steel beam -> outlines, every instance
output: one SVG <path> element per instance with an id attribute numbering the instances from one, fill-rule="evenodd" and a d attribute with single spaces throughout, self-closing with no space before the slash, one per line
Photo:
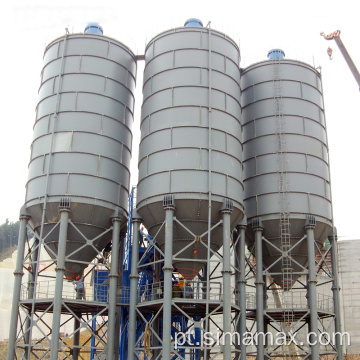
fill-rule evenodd
<path id="1" fill-rule="evenodd" d="M 31 270 L 29 271 L 28 288 L 28 299 L 34 299 L 36 294 L 35 293 L 37 275 L 39 262 L 40 250 L 40 242 L 38 238 L 34 235 L 33 249 L 34 249 L 31 255 Z M 25 328 L 24 339 L 25 347 L 27 343 L 29 347 L 25 350 L 26 354 L 26 360 L 30 359 L 31 344 L 32 338 L 31 340 L 32 329 L 31 329 L 33 318 L 33 314 L 31 310 L 25 323 Z"/>
<path id="2" fill-rule="evenodd" d="M 240 279 L 239 290 L 240 320 L 239 328 L 241 345 L 240 343 L 241 354 L 240 359 L 242 360 L 246 360 L 246 345 L 244 339 L 246 331 L 247 331 L 246 326 L 246 275 L 245 270 L 246 272 L 245 253 L 245 242 L 246 224 L 246 220 L 239 226 L 240 230 L 240 236 L 239 249 L 238 253 L 240 264 Z"/>
<path id="3" fill-rule="evenodd" d="M 56 273 L 56 277 L 55 292 L 53 306 L 53 315 L 52 330 L 51 343 L 50 360 L 58 360 L 59 340 L 59 336 L 61 320 L 62 299 L 63 281 L 65 270 L 66 243 L 67 237 L 68 222 L 70 210 L 66 208 L 60 208 L 60 225 L 58 247 Z"/>
<path id="4" fill-rule="evenodd" d="M 257 220 L 253 222 L 253 229 L 255 232 L 255 246 L 256 268 L 256 283 L 255 281 L 256 289 L 256 316 L 257 326 L 256 331 L 258 335 L 257 338 L 257 360 L 264 360 L 264 350 L 265 346 L 264 329 L 264 289 L 263 266 L 263 262 L 262 257 L 263 253 L 262 248 L 262 238 L 263 228 L 260 219 L 254 219 Z"/>
<path id="5" fill-rule="evenodd" d="M 172 201 L 167 201 L 164 198 L 165 220 L 165 241 L 164 264 L 163 270 L 164 274 L 164 294 L 163 317 L 163 353 L 162 360 L 171 360 L 171 329 L 172 321 L 171 317 L 172 311 L 172 282 L 173 266 L 172 262 L 173 248 L 173 219 L 175 207 Z"/>
<path id="6" fill-rule="evenodd" d="M 138 293 L 138 283 L 139 277 L 138 272 L 139 250 L 139 233 L 141 220 L 134 211 L 132 220 L 133 226 L 133 232 L 131 262 L 130 289 L 129 321 L 128 348 L 128 360 L 135 360 L 136 329 L 136 312 Z"/>
<path id="7" fill-rule="evenodd" d="M 26 239 L 27 223 L 30 217 L 24 212 L 20 216 L 20 225 L 19 232 L 18 247 L 16 267 L 14 273 L 15 278 L 14 282 L 14 286 L 12 304 L 12 308 L 10 320 L 9 342 L 8 343 L 7 360 L 12 360 L 16 358 L 15 353 L 16 339 L 19 308 L 19 305 L 21 293 L 21 285 L 23 274 L 23 266 L 24 254 Z"/>
<path id="8" fill-rule="evenodd" d="M 315 246 L 314 231 L 316 223 L 315 224 L 315 219 L 313 216 L 309 216 L 305 227 L 307 235 L 308 268 L 308 303 L 310 314 L 309 330 L 310 330 L 309 336 L 311 353 L 310 358 L 312 360 L 319 360 L 318 318 L 317 305 L 317 281 L 316 274 L 315 251 Z"/>
<path id="9" fill-rule="evenodd" d="M 227 205 L 223 211 L 222 209 L 222 218 L 223 222 L 222 226 L 223 246 L 223 266 L 222 270 L 223 284 L 223 321 L 224 343 L 224 347 L 223 351 L 224 359 L 231 359 L 232 336 L 231 329 L 231 297 L 232 293 L 231 288 L 231 265 L 230 260 L 231 256 L 230 247 L 231 238 L 230 233 L 230 219 L 232 211 Z"/>
<path id="10" fill-rule="evenodd" d="M 111 266 L 109 276 L 109 296 L 108 301 L 109 305 L 108 312 L 108 324 L 107 347 L 107 360 L 115 360 L 115 344 L 116 322 L 116 306 L 118 274 L 119 251 L 120 241 L 120 228 L 122 219 L 118 217 L 114 217 L 112 220 L 113 224 L 112 239 L 112 247 Z"/>
<path id="11" fill-rule="evenodd" d="M 153 324 L 152 327 L 154 331 L 155 334 L 160 334 L 160 320 L 158 316 L 153 320 Z M 158 338 L 158 337 L 153 334 L 152 339 L 152 343 L 154 347 L 160 347 L 160 342 Z M 159 277 L 161 273 L 161 263 L 156 263 L 154 266 L 155 270 L 155 274 L 158 274 Z M 153 356 L 154 359 L 158 359 L 159 356 L 161 352 L 161 348 L 154 349 Z M 155 247 L 154 250 L 154 259 L 161 258 L 161 255 Z"/>
<path id="12" fill-rule="evenodd" d="M 344 45 L 340 37 L 340 34 L 339 36 L 335 36 L 334 39 L 344 58 L 354 77 L 360 89 L 360 74 L 355 65 L 352 59 Z"/>
<path id="13" fill-rule="evenodd" d="M 79 352 L 80 336 L 80 328 L 79 330 L 80 325 L 80 321 L 75 317 L 74 318 L 74 323 L 73 342 L 73 349 L 72 360 L 78 360 L 79 356 Z M 82 299 L 82 295 L 77 290 L 76 294 L 76 298 L 77 300 L 81 300 Z"/>
<path id="14" fill-rule="evenodd" d="M 335 317 L 335 333 L 341 334 L 342 328 L 341 320 L 340 293 L 339 279 L 338 258 L 337 239 L 337 235 L 336 228 L 334 228 L 333 233 L 329 236 L 329 240 L 331 245 L 331 263 L 333 279 L 333 284 L 332 288 L 333 294 L 333 298 Z M 335 343 L 337 354 L 337 360 L 343 360 L 343 349 L 342 344 L 341 337 L 340 335 L 335 337 Z"/>
<path id="15" fill-rule="evenodd" d="M 117 292 L 116 299 L 117 297 L 116 312 L 116 316 L 115 333 L 114 337 L 115 341 L 114 348 L 115 355 L 120 353 L 120 342 L 122 330 L 122 320 L 125 314 L 128 313 L 128 308 L 123 307 L 119 305 L 119 300 L 124 298 L 123 292 L 129 290 L 125 289 L 124 288 L 123 282 L 124 260 L 125 241 L 126 237 L 126 227 L 122 229 L 125 230 L 125 232 L 120 231 L 120 240 L 118 262 L 118 270 L 117 287 Z M 129 295 L 125 292 L 125 296 Z"/>

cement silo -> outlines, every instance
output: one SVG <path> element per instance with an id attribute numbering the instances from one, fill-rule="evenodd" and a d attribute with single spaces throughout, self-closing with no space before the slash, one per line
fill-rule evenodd
<path id="1" fill-rule="evenodd" d="M 151 40 L 146 47 L 141 124 L 141 139 L 139 157 L 139 174 L 137 208 L 138 212 L 151 235 L 155 235 L 164 219 L 163 198 L 165 194 L 173 194 L 176 204 L 176 218 L 190 230 L 192 234 L 178 224 L 174 224 L 174 254 L 186 248 L 179 256 L 192 262 L 182 261 L 174 264 L 178 271 L 190 278 L 196 275 L 204 265 L 201 260 L 206 258 L 207 250 L 200 242 L 192 246 L 188 246 L 194 239 L 194 234 L 199 237 L 208 230 L 209 206 L 211 207 L 211 226 L 217 223 L 221 217 L 220 213 L 225 197 L 233 201 L 234 210 L 231 219 L 232 226 L 237 225 L 243 216 L 242 156 L 240 114 L 240 89 L 239 52 L 238 46 L 227 36 L 215 30 L 202 27 L 200 20 L 190 19 L 183 27 L 163 32 Z M 211 235 L 211 248 L 216 251 L 221 245 L 221 231 L 216 230 Z M 159 246 L 163 248 L 163 235 L 157 237 Z"/>
<path id="2" fill-rule="evenodd" d="M 291 283 L 284 283 L 283 275 L 284 261 L 279 261 L 271 267 L 276 283 L 288 289 L 303 270 L 300 265 L 307 266 L 307 249 L 304 243 L 294 246 L 304 235 L 304 226 L 308 215 L 314 216 L 316 221 L 315 238 L 319 245 L 326 239 L 332 228 L 332 217 L 327 138 L 325 124 L 321 77 L 319 72 L 308 64 L 299 61 L 284 59 L 284 51 L 275 49 L 268 53 L 269 60 L 256 63 L 242 70 L 241 81 L 243 114 L 242 118 L 244 129 L 243 135 L 244 157 L 244 183 L 245 189 L 244 202 L 249 225 L 257 218 L 261 219 L 265 237 L 277 247 L 285 252 L 291 248 L 291 263 L 286 266 L 291 268 L 292 276 Z M 279 257 L 279 252 L 271 245 L 265 244 L 263 248 L 263 259 L 265 266 L 271 266 Z M 249 247 L 254 243 L 254 233 L 248 228 L 247 237 Z"/>
<path id="3" fill-rule="evenodd" d="M 275 329 L 289 336 L 294 333 L 297 340 L 277 346 L 270 345 L 260 340 L 254 349 L 246 354 L 259 358 L 304 358 L 319 359 L 335 352 L 341 354 L 341 346 L 334 341 L 328 348 L 318 341 L 322 330 L 333 326 L 335 332 L 339 330 L 338 284 L 336 266 L 336 243 L 334 239 L 327 137 L 321 77 L 320 72 L 312 66 L 301 61 L 286 59 L 284 50 L 274 49 L 269 51 L 268 60 L 255 63 L 242 70 L 241 75 L 244 164 L 244 201 L 247 223 L 240 226 L 241 234 L 254 258 L 249 266 L 251 275 L 244 279 L 250 281 L 255 289 L 253 303 L 247 306 L 247 321 L 254 321 L 257 335 Z M 324 242 L 328 237 L 332 244 L 331 265 L 321 250 Z M 324 292 L 333 290 L 333 299 Z M 310 346 L 299 346 L 304 344 L 304 336 Z M 325 307 L 322 298 L 328 299 Z"/>
<path id="4" fill-rule="evenodd" d="M 8 350 L 8 360 L 19 355 L 23 358 L 44 357 L 54 360 L 64 356 L 77 360 L 85 353 L 93 352 L 100 358 L 115 359 L 118 353 L 117 318 L 116 308 L 119 303 L 118 289 L 121 285 L 122 247 L 125 234 L 121 227 L 127 222 L 132 135 L 131 129 L 133 121 L 136 58 L 130 49 L 118 41 L 103 35 L 103 29 L 97 24 L 89 24 L 82 34 L 66 34 L 50 43 L 45 50 L 31 152 L 25 202 L 21 210 L 18 252 Z M 102 336 L 101 343 L 107 345 L 100 348 L 89 347 L 91 338 L 98 338 L 98 333 L 84 314 L 92 314 L 93 319 L 107 317 L 107 337 Z M 94 283 L 97 271 L 105 271 L 109 279 L 102 289 L 102 298 L 97 297 L 98 285 Z M 61 326 L 72 321 L 74 332 L 65 338 L 72 338 L 71 346 L 66 343 Z M 91 334 L 85 344 L 80 342 L 80 332 L 83 325 L 87 321 L 87 328 Z M 35 328 L 41 331 L 43 338 L 40 342 L 32 338 Z M 27 239 L 27 222 L 34 238 Z M 28 277 L 22 285 L 23 268 Z M 52 322 L 46 323 L 46 314 L 51 314 Z M 18 330 L 18 320 L 23 318 L 25 312 L 25 319 Z M 86 293 L 86 287 L 89 282 L 93 284 L 91 290 Z M 44 273 L 43 269 L 52 269 L 52 274 Z"/>
<path id="5" fill-rule="evenodd" d="M 93 246 L 86 246 L 86 239 L 93 239 L 111 226 L 111 218 L 115 212 L 126 222 L 129 186 L 132 133 L 136 63 L 134 54 L 124 45 L 116 40 L 102 35 L 102 28 L 98 26 L 87 27 L 84 34 L 70 34 L 52 41 L 45 50 L 38 105 L 37 104 L 28 180 L 26 187 L 26 206 L 35 230 L 44 237 L 51 256 L 56 257 L 59 231 L 55 229 L 46 237 L 55 224 L 59 221 L 58 207 L 61 198 L 68 198 L 71 203 L 71 221 L 84 236 L 73 227 L 69 229 L 66 254 L 73 254 L 66 263 L 67 275 L 72 278 L 79 274 L 95 256 L 111 239 L 111 232 L 99 237 Z"/>

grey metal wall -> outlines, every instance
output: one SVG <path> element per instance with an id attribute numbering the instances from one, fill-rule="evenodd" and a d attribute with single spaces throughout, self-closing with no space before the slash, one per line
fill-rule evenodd
<path id="1" fill-rule="evenodd" d="M 129 49 L 118 41 L 101 35 L 87 34 L 75 34 L 59 38 L 50 43 L 45 50 L 36 116 L 26 192 L 26 204 L 34 226 L 40 231 L 44 199 L 47 194 L 44 234 L 58 221 L 58 205 L 61 197 L 66 196 L 71 198 L 71 219 L 90 240 L 112 224 L 110 218 L 115 210 L 126 220 L 130 173 L 129 171 L 132 141 L 131 127 L 133 122 L 134 94 L 136 67 L 135 57 Z M 85 241 L 71 228 L 67 248 L 68 253 L 83 245 Z M 74 259 L 86 261 L 91 260 L 96 251 L 89 246 L 85 251 L 75 254 Z M 56 250 L 57 231 L 46 241 Z M 101 249 L 109 239 L 109 235 L 98 240 L 97 247 Z M 74 264 L 70 268 L 76 273 L 78 266 Z"/>
<path id="2" fill-rule="evenodd" d="M 200 27 L 183 27 L 164 32 L 152 39 L 146 47 L 141 125 L 141 139 L 139 157 L 139 175 L 137 209 L 150 233 L 154 235 L 164 219 L 164 211 L 162 207 L 163 196 L 170 193 L 174 194 L 176 207 L 175 216 L 197 235 L 203 234 L 207 229 L 208 224 L 209 172 L 209 153 L 211 164 L 210 178 L 211 176 L 212 210 L 211 221 L 215 224 L 220 218 L 220 211 L 224 197 L 232 199 L 234 203 L 232 222 L 235 226 L 243 215 L 242 156 L 240 114 L 240 91 L 239 50 L 236 44 L 225 35 L 214 30 Z M 179 226 L 175 226 L 174 235 L 174 254 L 194 239 L 190 234 Z M 204 265 L 177 264 L 180 272 L 186 273 L 185 267 L 193 267 L 195 272 Z M 180 256 L 186 258 L 195 258 L 192 245 Z M 220 238 L 214 234 L 211 239 L 213 248 L 217 249 L 221 244 Z M 197 256 L 202 259 L 206 257 L 206 249 L 199 245 Z M 161 247 L 163 239 L 160 235 L 158 239 Z M 211 135 L 209 140 L 209 126 Z"/>
<path id="3" fill-rule="evenodd" d="M 332 218 L 327 137 L 326 133 L 321 78 L 319 73 L 313 68 L 305 63 L 286 59 L 282 60 L 270 60 L 254 64 L 243 70 L 241 75 L 243 136 L 244 156 L 244 183 L 245 189 L 244 202 L 249 225 L 254 217 L 261 217 L 265 230 L 264 236 L 280 246 L 280 212 L 288 212 L 292 242 L 304 236 L 304 227 L 307 214 L 315 215 L 317 222 L 315 233 L 316 240 L 320 242 L 326 238 L 331 230 L 331 222 Z M 302 264 L 306 263 L 306 248 L 297 247 L 293 255 Z M 271 263 L 279 254 L 268 248 L 264 251 L 267 264 Z M 255 240 L 250 230 L 248 234 L 249 244 Z"/>
<path id="4" fill-rule="evenodd" d="M 360 328 L 358 324 L 360 316 L 360 261 L 359 257 L 360 239 L 353 240 L 346 240 L 338 241 L 339 257 L 339 273 L 341 280 L 341 296 L 343 316 L 343 331 L 348 332 L 351 338 L 351 342 L 348 346 L 344 345 L 344 352 L 347 354 L 358 354 L 353 358 L 358 358 L 360 353 Z"/>

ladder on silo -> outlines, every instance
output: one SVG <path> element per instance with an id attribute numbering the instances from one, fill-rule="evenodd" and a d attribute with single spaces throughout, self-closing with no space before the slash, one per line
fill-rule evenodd
<path id="1" fill-rule="evenodd" d="M 136 206 L 136 200 L 137 190 L 136 186 L 133 186 L 129 195 L 128 204 L 129 212 L 127 226 L 127 231 L 125 239 L 124 248 L 124 270 L 129 271 L 131 270 L 129 266 L 130 258 L 130 250 L 132 239 L 133 234 L 132 233 L 132 220 L 133 212 Z"/>
<path id="2" fill-rule="evenodd" d="M 273 62 L 273 84 L 274 110 L 276 125 L 276 133 L 278 141 L 278 162 L 279 180 L 278 184 L 279 198 L 279 219 L 280 247 L 282 260 L 282 280 L 283 296 L 281 330 L 288 334 L 294 321 L 294 306 L 292 297 L 288 290 L 290 289 L 293 283 L 293 270 L 290 256 L 291 240 L 289 205 L 289 194 L 287 170 L 286 147 L 286 126 L 283 113 L 282 82 L 280 71 L 280 59 L 276 58 L 272 60 Z M 291 359 L 294 354 L 294 348 L 285 346 L 283 349 L 285 359 Z"/>
<path id="3" fill-rule="evenodd" d="M 119 359 L 126 359 L 127 357 L 128 336 L 129 308 L 129 294 L 128 290 L 130 286 L 131 258 L 131 250 L 133 234 L 132 223 L 133 212 L 136 206 L 136 200 L 137 188 L 133 186 L 129 195 L 128 202 L 128 210 L 129 210 L 127 226 L 127 232 L 124 241 L 123 269 L 122 276 L 123 290 L 121 302 L 128 305 L 122 307 L 120 322 L 121 334 L 120 332 L 119 355 Z"/>

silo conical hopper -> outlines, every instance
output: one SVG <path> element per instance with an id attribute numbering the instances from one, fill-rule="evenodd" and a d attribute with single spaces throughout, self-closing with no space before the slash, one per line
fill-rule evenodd
<path id="1" fill-rule="evenodd" d="M 282 248 L 282 227 L 287 227 L 290 235 L 290 246 L 294 246 L 305 234 L 304 228 L 308 214 L 316 218 L 315 239 L 320 247 L 331 231 L 332 227 L 332 212 L 327 140 L 321 78 L 320 73 L 310 65 L 299 61 L 284 59 L 284 51 L 276 49 L 269 52 L 269 60 L 256 63 L 242 70 L 241 80 L 243 116 L 244 176 L 244 203 L 248 220 L 247 242 L 250 247 L 254 242 L 254 234 L 251 229 L 251 223 L 256 218 L 261 218 L 264 229 L 264 236 L 278 248 Z M 291 271 L 295 273 L 303 270 L 296 262 L 303 266 L 308 264 L 306 243 L 302 242 L 291 251 L 292 260 Z M 285 289 L 289 289 L 300 274 L 293 275 L 291 284 L 285 284 L 282 275 L 283 261 L 278 261 L 271 269 L 275 281 Z M 281 256 L 277 250 L 263 242 L 263 260 L 265 267 L 269 267 Z"/>
<path id="2" fill-rule="evenodd" d="M 163 197 L 168 194 L 173 194 L 176 208 L 175 217 L 196 236 L 200 236 L 208 230 L 209 194 L 211 192 L 211 225 L 216 224 L 221 218 L 220 212 L 225 197 L 233 200 L 232 226 L 237 225 L 243 216 L 242 152 L 240 114 L 240 89 L 239 50 L 235 42 L 225 35 L 212 29 L 204 28 L 199 20 L 192 19 L 185 26 L 161 33 L 150 41 L 146 47 L 141 124 L 141 139 L 139 155 L 139 175 L 137 205 L 137 210 L 150 234 L 154 237 L 164 220 Z M 173 265 L 185 278 L 192 278 L 205 266 L 204 261 L 207 257 L 207 248 L 198 242 L 181 251 L 195 239 L 188 231 L 175 222 L 173 252 L 180 260 L 174 260 Z M 211 235 L 211 249 L 216 250 L 222 246 L 221 230 L 219 226 Z M 164 232 L 157 234 L 156 240 L 160 248 L 164 249 Z"/>
<path id="3" fill-rule="evenodd" d="M 99 237 L 94 243 L 95 248 L 88 244 L 85 248 L 86 239 L 91 240 L 98 236 L 111 226 L 111 218 L 115 212 L 126 221 L 130 174 L 129 170 L 132 141 L 131 129 L 133 121 L 134 95 L 136 68 L 135 56 L 128 48 L 118 41 L 102 35 L 102 28 L 98 26 L 95 30 L 91 27 L 83 34 L 68 34 L 53 41 L 46 47 L 34 129 L 34 138 L 31 148 L 31 155 L 28 180 L 26 188 L 26 204 L 33 226 L 39 234 L 43 225 L 43 235 L 51 257 L 56 258 L 58 242 L 58 227 L 53 227 L 59 220 L 58 204 L 64 196 L 71 201 L 70 219 L 82 234 L 82 236 L 73 226 L 69 226 L 66 252 L 68 256 L 81 247 L 81 249 L 70 257 L 71 262 L 66 263 L 66 276 L 73 277 L 80 273 L 95 256 L 111 239 L 111 232 Z"/>

